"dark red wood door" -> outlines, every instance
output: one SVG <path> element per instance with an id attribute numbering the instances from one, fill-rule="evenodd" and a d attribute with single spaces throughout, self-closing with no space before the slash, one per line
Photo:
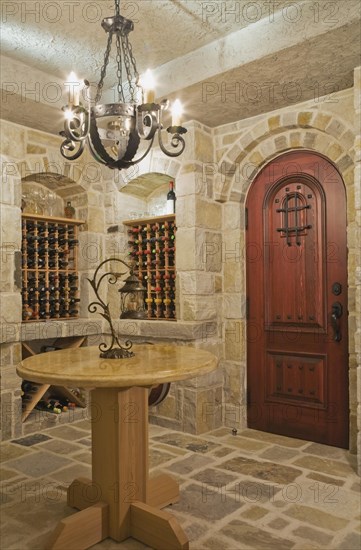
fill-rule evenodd
<path id="1" fill-rule="evenodd" d="M 282 155 L 266 166 L 253 182 L 247 198 L 248 220 L 246 235 L 247 267 L 247 357 L 248 427 L 341 447 L 348 447 L 348 360 L 347 303 L 346 201 L 345 190 L 341 176 L 328 160 L 312 152 L 298 151 Z"/>

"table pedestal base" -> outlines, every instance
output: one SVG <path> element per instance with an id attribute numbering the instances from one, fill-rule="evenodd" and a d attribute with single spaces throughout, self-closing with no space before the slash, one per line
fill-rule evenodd
<path id="1" fill-rule="evenodd" d="M 188 539 L 178 522 L 172 515 L 159 509 L 179 500 L 179 488 L 177 482 L 167 475 L 161 475 L 152 479 L 148 479 L 148 388 L 133 387 L 122 389 L 97 389 L 92 391 L 92 445 L 93 481 L 83 478 L 76 479 L 68 488 L 68 505 L 77 508 L 80 512 L 61 521 L 54 532 L 48 546 L 49 550 L 63 550 L 68 547 L 74 550 L 84 550 L 106 538 L 110 537 L 120 542 L 131 536 L 157 550 L 185 550 L 189 548 Z"/>

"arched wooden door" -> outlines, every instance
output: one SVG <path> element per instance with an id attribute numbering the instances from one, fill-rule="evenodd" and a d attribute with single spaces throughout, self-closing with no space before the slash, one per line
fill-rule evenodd
<path id="1" fill-rule="evenodd" d="M 347 286 L 346 199 L 343 181 L 335 167 L 325 158 L 312 152 L 298 151 L 284 154 L 268 164 L 261 172 L 251 186 L 246 203 L 248 218 L 246 235 L 247 267 L 247 358 L 248 426 L 256 429 L 347 448 L 349 419 L 348 388 Z"/>

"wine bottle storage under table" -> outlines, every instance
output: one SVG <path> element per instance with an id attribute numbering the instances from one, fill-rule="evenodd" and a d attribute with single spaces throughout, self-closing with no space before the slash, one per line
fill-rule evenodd
<path id="1" fill-rule="evenodd" d="M 23 321 L 35 321 L 53 319 L 65 319 L 78 317 L 79 292 L 77 266 L 78 240 L 78 226 L 85 222 L 78 220 L 63 218 L 48 218 L 44 216 L 27 214 L 22 216 L 22 287 Z"/>
<path id="2" fill-rule="evenodd" d="M 175 293 L 176 274 L 175 267 L 175 247 L 176 233 L 175 218 L 174 214 L 155 218 L 125 221 L 124 224 L 128 226 L 128 262 L 132 267 L 135 274 L 140 280 L 147 291 L 145 299 L 146 309 L 148 313 L 148 319 L 176 320 Z"/>
<path id="3" fill-rule="evenodd" d="M 21 387 L 22 409 L 22 422 L 26 420 L 35 408 L 44 411 L 56 414 L 68 411 L 77 407 L 86 407 L 85 394 L 82 388 L 71 388 L 60 386 L 55 386 L 48 384 L 42 384 L 28 380 L 23 380 Z M 22 358 L 33 356 L 38 354 L 65 348 L 78 348 L 86 341 L 86 336 L 80 336 L 78 337 L 69 337 L 56 339 L 51 345 L 47 344 L 40 347 L 34 342 L 22 342 Z"/>

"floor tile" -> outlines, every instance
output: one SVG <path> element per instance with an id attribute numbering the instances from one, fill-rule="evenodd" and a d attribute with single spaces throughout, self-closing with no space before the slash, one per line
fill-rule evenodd
<path id="1" fill-rule="evenodd" d="M 312 479 L 316 481 L 322 482 L 323 484 L 330 485 L 342 486 L 344 485 L 346 480 L 324 475 L 317 472 L 311 472 L 306 475 L 307 478 Z"/>
<path id="2" fill-rule="evenodd" d="M 5 468 L 0 468 L 0 480 L 1 482 L 6 481 L 9 479 L 19 476 L 19 472 Z"/>
<path id="3" fill-rule="evenodd" d="M 213 550 L 239 550 L 239 545 L 233 541 L 229 539 L 221 538 L 217 536 L 213 536 L 210 538 L 205 540 L 200 550 L 206 549 Z"/>
<path id="4" fill-rule="evenodd" d="M 250 429 L 247 429 L 240 432 L 244 438 L 245 437 L 278 445 L 294 448 L 299 448 L 304 447 L 307 443 L 306 441 L 275 434 L 271 433 L 258 431 Z"/>
<path id="5" fill-rule="evenodd" d="M 295 457 L 300 455 L 299 454 L 298 450 L 283 447 L 276 445 L 268 448 L 265 451 L 258 454 L 259 457 L 274 461 L 281 462 L 286 462 Z"/>
<path id="6" fill-rule="evenodd" d="M 85 439 L 77 440 L 77 444 L 78 443 L 85 446 L 90 447 L 91 447 L 91 439 L 89 438 L 90 439 Z"/>
<path id="7" fill-rule="evenodd" d="M 338 531 L 346 527 L 347 523 L 347 519 L 338 517 L 335 515 L 324 512 L 313 507 L 310 507 L 296 504 L 298 505 L 291 505 L 285 512 L 286 515 L 295 519 L 297 519 L 303 522 L 311 523 L 313 525 L 327 529 L 331 531 Z"/>
<path id="8" fill-rule="evenodd" d="M 162 450 L 173 455 L 174 457 L 177 456 L 183 456 L 189 452 L 185 449 L 171 445 L 166 445 L 158 442 L 157 440 L 154 444 L 151 440 L 150 444 L 151 448 L 155 448 L 155 449 L 160 451 Z"/>
<path id="9" fill-rule="evenodd" d="M 259 506 L 253 506 L 249 508 L 240 513 L 243 518 L 255 521 L 260 519 L 269 514 L 269 510 Z"/>
<path id="10" fill-rule="evenodd" d="M 223 472 L 224 471 L 213 468 L 207 468 L 191 476 L 193 480 L 194 479 L 203 483 L 215 484 L 213 485 L 217 487 L 225 486 L 236 480 L 238 476 Z"/>
<path id="11" fill-rule="evenodd" d="M 295 544 L 294 542 L 277 536 L 266 531 L 265 530 L 237 519 L 235 519 L 222 528 L 220 532 L 238 541 L 245 547 L 260 550 L 267 550 L 271 548 L 277 548 L 277 550 L 290 550 Z"/>
<path id="12" fill-rule="evenodd" d="M 32 434 L 22 438 L 14 440 L 12 440 L 12 444 L 13 443 L 21 445 L 28 447 L 32 446 L 36 444 L 41 443 L 50 439 L 51 439 L 50 436 L 43 434 L 35 433 L 37 434 Z"/>
<path id="13" fill-rule="evenodd" d="M 151 468 L 155 467 L 170 461 L 170 460 L 174 460 L 175 456 L 174 454 L 171 454 L 167 452 L 161 451 L 155 448 L 151 448 L 149 452 L 149 463 Z"/>
<path id="14" fill-rule="evenodd" d="M 200 484 L 191 484 L 186 487 L 179 502 L 172 505 L 171 510 L 183 512 L 189 514 L 190 516 L 206 520 L 210 522 L 221 519 L 241 508 L 243 504 L 235 501 L 231 496 L 225 497 L 219 492 L 210 491 Z"/>
<path id="15" fill-rule="evenodd" d="M 219 467 L 222 468 L 261 479 L 283 484 L 291 483 L 297 479 L 302 474 L 301 470 L 291 467 L 270 462 L 254 460 L 250 458 L 240 457 L 236 457 L 219 464 Z"/>
<path id="16" fill-rule="evenodd" d="M 267 523 L 268 526 L 277 531 L 280 531 L 286 527 L 291 523 L 280 517 L 279 517 L 275 519 L 274 519 Z"/>
<path id="17" fill-rule="evenodd" d="M 235 452 L 235 448 L 227 447 L 222 446 L 222 447 L 212 450 L 210 454 L 213 456 L 221 458 Z"/>
<path id="18" fill-rule="evenodd" d="M 328 546 L 332 542 L 333 536 L 305 525 L 302 525 L 293 530 L 293 534 L 300 537 L 300 538 L 310 540 L 310 541 L 319 543 L 322 546 Z"/>
<path id="19" fill-rule="evenodd" d="M 154 441 L 158 441 L 170 445 L 184 448 L 190 451 L 201 453 L 207 453 L 218 446 L 214 443 L 200 438 L 194 437 L 178 432 L 173 432 L 163 435 L 154 437 Z"/>
<path id="20" fill-rule="evenodd" d="M 347 451 L 248 429 L 232 436 L 229 428 L 222 428 L 200 436 L 186 434 L 158 426 L 150 426 L 150 447 L 151 477 L 164 473 L 171 474 L 180 484 L 180 502 L 165 509 L 173 514 L 189 537 L 191 550 L 360 550 L 360 481 L 353 468 L 353 458 Z M 75 512 L 66 506 L 66 488 L 77 477 L 91 478 L 90 456 L 90 422 L 83 418 L 69 425 L 57 425 L 43 431 L 51 439 L 41 442 L 35 442 L 29 447 L 8 441 L 0 446 L 3 479 L 0 497 L 2 508 L 3 536 L 1 550 L 46 550 L 51 531 L 58 521 Z M 107 539 L 92 547 L 96 550 L 151 550 L 139 541 L 128 539 L 120 543 Z"/>
<path id="21" fill-rule="evenodd" d="M 350 533 L 343 539 L 339 546 L 339 549 L 350 550 L 359 550 L 361 547 L 361 535 L 357 533 Z"/>
<path id="22" fill-rule="evenodd" d="M 81 452 L 76 454 L 75 454 L 71 457 L 73 458 L 79 462 L 86 464 L 90 464 L 91 466 L 92 461 L 92 457 L 90 452 Z"/>
<path id="23" fill-rule="evenodd" d="M 325 458 L 320 458 L 316 456 L 306 455 L 300 458 L 299 458 L 292 462 L 292 465 L 297 466 L 304 468 L 321 472 L 324 474 L 331 474 L 336 475 L 341 477 L 345 477 L 353 471 L 350 465 L 343 462 L 338 461 Z"/>
<path id="24" fill-rule="evenodd" d="M 68 486 L 75 478 L 83 477 L 91 479 L 91 468 L 89 465 L 72 462 L 70 466 L 61 470 L 52 473 L 51 477 L 56 480 L 61 482 Z"/>
<path id="25" fill-rule="evenodd" d="M 269 443 L 253 440 L 245 437 L 235 436 L 231 436 L 224 438 L 225 444 L 236 447 L 243 451 L 256 452 L 269 447 Z"/>
<path id="26" fill-rule="evenodd" d="M 196 454 L 191 456 L 184 459 L 181 459 L 174 463 L 168 467 L 173 471 L 182 474 L 187 474 L 191 473 L 195 470 L 209 466 L 212 461 L 213 460 L 208 457 Z"/>
<path id="27" fill-rule="evenodd" d="M 47 453 L 39 450 L 38 452 L 12 460 L 7 463 L 11 468 L 25 474 L 36 478 L 45 476 L 64 466 L 71 464 L 71 462 L 68 458 L 60 457 L 51 453 Z"/>
<path id="28" fill-rule="evenodd" d="M 80 442 L 78 441 L 75 443 L 70 442 L 59 439 L 52 438 L 52 439 L 38 446 L 38 448 L 43 450 L 50 451 L 57 454 L 65 455 L 69 455 L 76 452 L 84 451 L 84 446 L 79 444 Z"/>
<path id="29" fill-rule="evenodd" d="M 33 450 L 22 447 L 24 446 L 19 446 L 14 444 L 5 442 L 6 443 L 1 443 L 0 452 L 0 462 L 4 462 L 21 456 L 33 454 Z"/>
<path id="30" fill-rule="evenodd" d="M 317 443 L 311 443 L 301 450 L 304 453 L 317 455 L 324 458 L 329 458 L 338 460 L 342 460 L 348 462 L 348 459 L 351 458 L 350 453 L 344 449 L 338 448 L 331 446 L 322 445 Z"/>
<path id="31" fill-rule="evenodd" d="M 85 434 L 83 430 L 77 429 L 75 426 L 66 425 L 62 426 L 51 428 L 51 433 L 53 437 L 57 437 L 61 439 L 69 440 L 73 441 L 83 439 Z M 46 431 L 49 433 L 49 430 Z"/>

